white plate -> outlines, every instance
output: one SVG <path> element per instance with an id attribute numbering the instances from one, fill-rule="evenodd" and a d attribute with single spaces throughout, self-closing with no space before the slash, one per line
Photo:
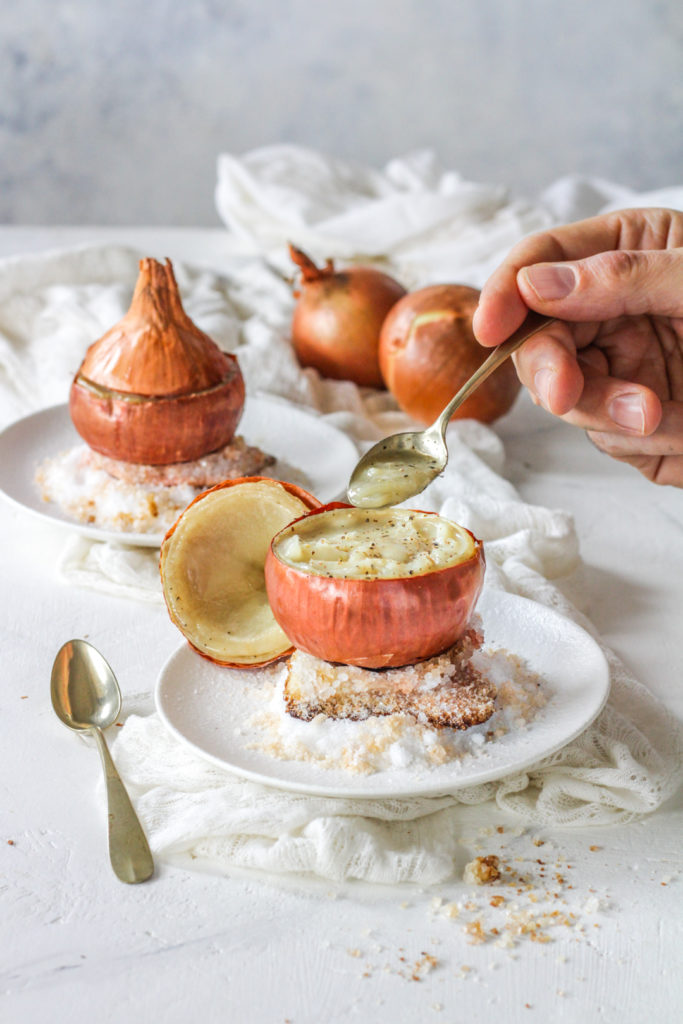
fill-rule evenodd
<path id="1" fill-rule="evenodd" d="M 325 503 L 341 496 L 359 456 L 354 444 L 340 431 L 313 415 L 276 399 L 248 396 L 238 430 L 247 442 L 275 456 L 278 461 L 268 474 L 301 485 Z M 67 405 L 63 404 L 42 410 L 16 421 L 0 433 L 0 493 L 32 514 L 91 538 L 147 547 L 159 547 L 164 534 L 145 534 L 103 529 L 73 520 L 56 505 L 42 500 L 33 476 L 39 463 L 82 442 L 71 422 Z"/>
<path id="2" fill-rule="evenodd" d="M 477 607 L 483 621 L 487 648 L 502 648 L 521 656 L 546 682 L 553 697 L 526 729 L 513 731 L 485 745 L 483 753 L 418 772 L 404 767 L 362 776 L 326 768 L 309 761 L 281 761 L 249 747 L 239 728 L 263 706 L 263 690 L 249 672 L 238 672 L 211 664 L 186 645 L 176 651 L 162 668 L 155 692 L 156 707 L 167 728 L 200 756 L 241 777 L 286 790 L 324 796 L 376 799 L 443 795 L 460 788 L 498 779 L 526 768 L 567 744 L 587 727 L 603 708 L 609 689 L 608 665 L 597 643 L 572 621 L 535 602 L 492 590 L 484 594 Z"/>

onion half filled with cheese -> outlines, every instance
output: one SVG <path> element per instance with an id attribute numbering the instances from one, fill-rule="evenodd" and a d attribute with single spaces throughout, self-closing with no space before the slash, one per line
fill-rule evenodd
<path id="1" fill-rule="evenodd" d="M 464 528 L 434 513 L 401 509 L 368 510 L 336 504 L 316 509 L 287 526 L 274 537 L 266 557 L 265 576 L 268 599 L 274 617 L 294 646 L 324 660 L 373 668 L 400 666 L 429 658 L 453 645 L 466 629 L 482 588 L 485 568 L 483 544 Z"/>

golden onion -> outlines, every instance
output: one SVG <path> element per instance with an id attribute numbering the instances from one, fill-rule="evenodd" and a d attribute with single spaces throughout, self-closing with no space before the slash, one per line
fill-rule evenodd
<path id="1" fill-rule="evenodd" d="M 70 412 L 75 428 L 91 448 L 117 460 L 157 465 L 192 460 L 224 446 L 232 439 L 243 410 L 245 394 L 244 382 L 236 357 L 225 352 L 188 317 L 183 307 L 170 260 L 163 264 L 148 258 L 140 260 L 140 273 L 129 310 L 124 317 L 89 348 L 73 381 L 70 394 Z"/>
<path id="2" fill-rule="evenodd" d="M 300 285 L 291 325 L 292 344 L 301 365 L 316 368 L 324 377 L 354 381 L 358 385 L 382 389 L 384 384 L 378 361 L 378 347 L 381 326 L 387 313 L 406 292 L 402 285 L 390 276 L 372 267 L 354 266 L 335 271 L 334 262 L 328 259 L 324 267 L 319 267 L 301 250 L 290 244 L 290 254 L 300 271 Z"/>
<path id="3" fill-rule="evenodd" d="M 461 284 L 442 284 L 428 286 L 408 294 L 393 306 L 382 325 L 379 343 L 379 363 L 387 387 L 403 410 L 419 422 L 430 425 L 453 396 L 481 365 L 488 353 L 477 341 L 472 330 L 472 319 L 480 295 L 476 289 Z M 510 409 L 521 386 L 511 361 L 506 361 L 453 413 L 453 419 L 471 418 L 492 423 Z"/>

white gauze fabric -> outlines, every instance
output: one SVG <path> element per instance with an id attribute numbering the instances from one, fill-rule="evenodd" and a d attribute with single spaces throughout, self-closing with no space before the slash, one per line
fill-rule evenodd
<path id="1" fill-rule="evenodd" d="M 503 253 L 523 235 L 550 225 L 553 216 L 540 205 L 510 198 L 501 186 L 471 183 L 441 165 L 432 151 L 422 150 L 389 162 L 381 171 L 326 157 L 315 151 L 294 145 L 277 145 L 257 149 L 241 157 L 227 154 L 219 157 L 216 196 L 217 210 L 229 228 L 280 264 L 290 241 L 319 258 L 333 256 L 340 259 L 388 262 L 408 289 L 441 278 L 480 287 Z"/>
<path id="2" fill-rule="evenodd" d="M 285 873 L 312 873 L 325 878 L 427 884 L 446 879 L 453 873 L 459 804 L 493 800 L 525 821 L 553 825 L 610 824 L 656 809 L 680 782 L 681 736 L 665 710 L 607 649 L 612 693 L 602 715 L 583 735 L 527 772 L 438 799 L 356 801 L 292 795 L 239 779 L 199 758 L 169 735 L 157 716 L 132 715 L 118 734 L 113 751 L 159 858 L 189 857 L 199 867 L 218 872 L 238 867 Z M 500 189 L 472 185 L 441 169 L 429 153 L 394 161 L 382 172 L 353 167 L 295 147 L 270 147 L 240 158 L 221 158 L 217 198 L 220 214 L 253 250 L 222 275 L 174 264 L 187 313 L 224 348 L 238 354 L 250 396 L 262 392 L 295 402 L 346 432 L 362 451 L 377 438 L 412 425 L 388 395 L 321 378 L 314 370 L 300 370 L 287 337 L 293 297 L 284 276 L 284 242 L 290 239 L 317 254 L 345 259 L 367 254 L 413 287 L 456 276 L 477 286 L 519 236 L 555 220 L 590 214 L 617 196 L 623 206 L 629 198 L 599 182 L 560 181 L 538 205 L 509 203 Z M 125 312 L 135 282 L 139 254 L 117 247 L 99 247 L 0 261 L 0 426 L 33 409 L 64 400 L 85 347 Z M 450 425 L 447 471 L 421 497 L 421 504 L 467 525 L 487 543 L 487 584 L 547 604 L 595 632 L 552 581 L 566 576 L 580 563 L 572 520 L 565 512 L 526 504 L 502 474 L 505 453 L 494 430 L 469 420 Z M 75 538 L 63 553 L 62 572 L 72 582 L 142 600 L 161 600 L 155 552 Z"/>

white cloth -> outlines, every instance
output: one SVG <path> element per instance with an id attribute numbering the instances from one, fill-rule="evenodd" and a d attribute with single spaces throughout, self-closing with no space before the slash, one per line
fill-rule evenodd
<path id="1" fill-rule="evenodd" d="M 284 243 L 290 239 L 319 256 L 374 259 L 412 287 L 443 278 L 481 284 L 491 268 L 521 235 L 550 223 L 595 213 L 604 204 L 636 205 L 637 197 L 603 183 L 572 178 L 559 182 L 536 204 L 509 201 L 501 189 L 471 184 L 440 168 L 428 152 L 393 161 L 381 172 L 355 167 L 294 146 L 280 146 L 220 160 L 216 203 L 227 224 L 251 244 L 252 253 L 230 277 L 175 264 L 187 313 L 219 343 L 238 355 L 250 395 L 266 391 L 315 410 L 363 445 L 409 424 L 388 395 L 321 378 L 315 371 L 299 369 L 287 337 L 293 299 L 285 274 Z M 443 799 L 358 802 L 289 795 L 237 779 L 197 757 L 168 735 L 156 716 L 132 716 L 118 734 L 114 753 L 138 806 L 158 857 L 190 856 L 196 864 L 218 872 L 239 866 L 286 873 L 309 871 L 324 877 L 428 883 L 447 878 L 453 870 L 457 805 L 493 799 L 527 821 L 564 825 L 621 821 L 657 808 L 680 782 L 681 733 L 650 694 L 607 651 L 613 691 L 602 715 L 582 736 L 532 770 Z M 70 381 L 86 346 L 124 313 L 137 275 L 138 254 L 118 247 L 97 247 L 0 262 L 0 426 L 33 409 L 66 399 Z M 591 629 L 551 581 L 570 572 L 580 561 L 571 517 L 564 512 L 526 505 L 501 474 L 504 452 L 495 431 L 468 420 L 450 426 L 447 472 L 423 494 L 421 504 L 462 522 L 486 541 L 489 584 L 549 604 Z M 61 568 L 69 581 L 141 599 L 160 600 L 155 552 L 78 539 L 67 545 Z M 683 206 L 683 188 L 668 191 L 667 204 Z"/>
<path id="2" fill-rule="evenodd" d="M 229 227 L 280 265 L 288 242 L 292 242 L 319 258 L 330 256 L 341 259 L 388 262 L 408 289 L 442 278 L 480 287 L 503 252 L 523 235 L 551 224 L 551 217 L 540 205 L 509 198 L 502 187 L 469 182 L 453 171 L 442 168 L 431 151 L 419 151 L 389 162 L 381 171 L 327 158 L 312 150 L 290 145 L 277 145 L 256 150 L 243 157 L 224 155 L 218 159 L 217 210 Z"/>
<path id="3" fill-rule="evenodd" d="M 468 182 L 451 169 L 444 168 L 431 150 L 420 150 L 390 161 L 381 171 L 324 156 L 316 151 L 293 145 L 272 145 L 238 156 L 226 153 L 219 158 L 216 197 L 217 210 L 228 227 L 279 266 L 287 267 L 286 246 L 289 241 L 310 252 L 313 257 L 387 263 L 409 289 L 440 281 L 457 281 L 480 288 L 506 251 L 523 236 L 554 224 L 595 215 L 605 209 L 641 205 L 683 208 L 683 187 L 678 186 L 642 194 L 599 178 L 571 175 L 561 178 L 534 201 L 510 197 L 502 186 Z"/>

